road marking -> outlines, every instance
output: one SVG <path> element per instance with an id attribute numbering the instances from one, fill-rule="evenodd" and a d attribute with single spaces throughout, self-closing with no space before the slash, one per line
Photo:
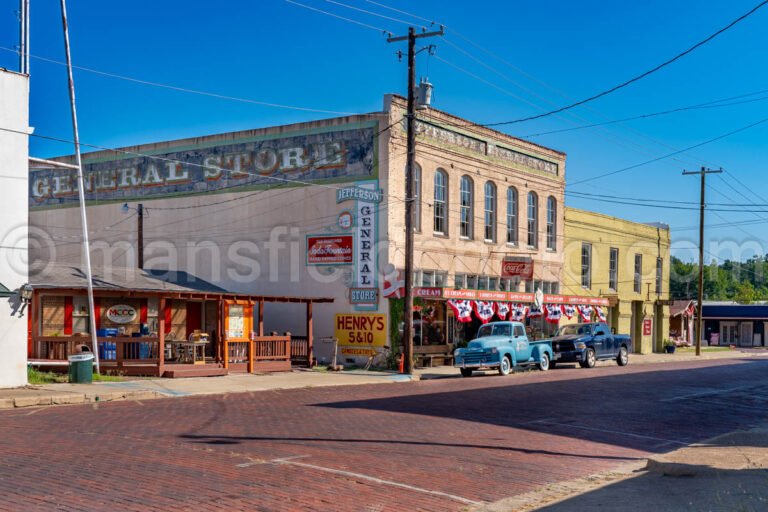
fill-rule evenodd
<path id="1" fill-rule="evenodd" d="M 422 488 L 410 485 L 383 479 L 363 474 L 304 463 L 287 460 L 280 462 L 276 464 L 289 465 L 335 474 L 360 480 L 364 480 L 384 485 L 387 485 L 403 489 L 446 498 L 466 504 L 471 505 L 482 505 L 483 503 L 459 496 L 447 493 Z"/>
<path id="2" fill-rule="evenodd" d="M 236 467 L 243 468 L 252 467 L 250 466 L 265 464 L 276 464 L 309 457 L 309 455 L 295 455 L 297 456 L 292 456 L 280 458 L 269 460 L 261 460 L 263 459 L 254 460 L 244 463 L 237 464 Z"/>
<path id="3" fill-rule="evenodd" d="M 37 413 L 44 409 L 42 408 L 37 408 L 23 415 L 28 416 L 29 416 Z"/>
<path id="4" fill-rule="evenodd" d="M 544 420 L 540 420 L 539 423 L 545 423 L 552 425 L 573 428 L 584 430 L 600 432 L 626 436 L 647 439 L 668 443 L 678 444 L 684 446 L 688 446 L 689 443 L 650 436 L 625 432 L 583 426 L 572 424 L 567 424 L 552 422 L 547 422 Z"/>

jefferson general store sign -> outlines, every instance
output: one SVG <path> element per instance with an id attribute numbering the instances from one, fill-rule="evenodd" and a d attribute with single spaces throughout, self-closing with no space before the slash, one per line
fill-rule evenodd
<path id="1" fill-rule="evenodd" d="M 230 192 L 261 188 L 337 180 L 354 181 L 370 179 L 376 175 L 375 155 L 376 121 L 303 132 L 289 132 L 281 135 L 267 134 L 224 142 L 218 136 L 216 142 L 184 145 L 184 141 L 164 152 L 135 150 L 143 156 L 134 156 L 114 153 L 106 157 L 101 153 L 85 157 L 84 169 L 87 202 L 125 201 L 156 196 L 175 196 L 226 191 Z M 77 206 L 76 170 L 34 170 L 31 174 L 29 193 L 31 209 Z"/>

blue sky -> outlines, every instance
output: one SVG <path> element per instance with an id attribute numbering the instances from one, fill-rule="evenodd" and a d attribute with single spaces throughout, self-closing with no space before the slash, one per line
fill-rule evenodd
<path id="1" fill-rule="evenodd" d="M 383 93 L 405 93 L 405 65 L 394 56 L 396 48 L 375 30 L 302 8 L 282 0 L 233 1 L 225 9 L 215 2 L 181 0 L 114 2 L 76 0 L 68 2 L 74 64 L 134 78 L 262 101 L 339 112 L 380 111 Z M 428 41 L 438 45 L 435 57 L 422 53 L 418 59 L 418 76 L 427 74 L 435 87 L 434 106 L 477 122 L 503 121 L 536 114 L 597 93 L 650 68 L 684 50 L 755 6 L 759 0 L 647 1 L 643 2 L 526 0 L 476 2 L 380 0 L 382 4 L 444 23 L 447 37 Z M 692 105 L 768 89 L 768 69 L 765 62 L 768 5 L 718 38 L 668 67 L 613 94 L 558 116 L 502 127 L 502 131 L 521 136 Z M 267 107 L 173 91 L 75 71 L 82 142 L 108 146 L 119 146 L 330 117 L 334 114 Z M 529 140 L 567 152 L 567 182 L 572 183 L 646 161 L 703 142 L 768 117 L 767 100 L 717 108 L 695 110 L 607 126 L 533 137 Z M 729 172 L 709 178 L 708 199 L 720 203 L 767 203 L 763 176 L 768 122 L 706 146 L 645 166 L 568 188 L 574 192 L 690 202 L 698 201 L 698 178 L 681 176 L 682 170 L 721 166 Z M 65 67 L 32 58 L 31 123 L 38 133 L 71 139 Z M 734 253 L 716 251 L 721 258 L 768 253 L 768 213 L 709 212 L 708 247 L 738 247 Z M 570 196 L 567 204 L 640 221 L 661 221 L 672 225 L 675 243 L 696 242 L 697 211 L 647 208 Z M 63 61 L 63 46 L 58 1 L 32 0 L 32 55 Z M 406 30 L 405 24 L 345 8 L 326 0 L 297 0 L 304 4 L 400 34 Z M 0 46 L 11 49 L 17 44 L 16 0 L 4 0 L 0 5 Z M 424 22 L 364 0 L 339 0 L 349 5 L 420 25 Z M 31 153 L 43 157 L 71 153 L 72 146 L 32 138 Z M 0 49 L 0 67 L 17 69 L 17 56 Z M 694 252 L 678 248 L 675 253 L 688 260 Z M 744 220 L 756 223 L 715 227 Z"/>

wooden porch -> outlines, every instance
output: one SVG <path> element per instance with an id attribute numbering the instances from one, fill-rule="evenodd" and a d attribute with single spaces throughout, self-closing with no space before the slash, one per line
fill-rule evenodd
<path id="1" fill-rule="evenodd" d="M 97 303 L 97 330 L 102 334 L 99 324 L 104 311 L 99 309 L 98 302 L 155 300 L 157 309 L 155 330 L 149 332 L 134 328 L 116 336 L 99 336 L 94 347 L 91 336 L 86 333 L 73 333 L 71 317 L 64 321 L 63 336 L 50 328 L 50 315 L 44 315 L 42 298 L 82 296 L 86 294 L 85 288 L 42 286 L 35 288 L 30 307 L 29 362 L 34 366 L 61 371 L 68 366 L 68 356 L 82 352 L 82 346 L 98 355 L 100 371 L 117 375 L 167 377 L 172 378 L 226 375 L 230 373 L 249 373 L 291 371 L 292 364 L 310 366 L 313 362 L 313 303 L 330 302 L 334 299 L 318 298 L 252 296 L 225 293 L 98 289 L 94 290 Z M 306 335 L 294 336 L 290 334 L 264 333 L 264 305 L 269 302 L 300 303 L 306 306 Z M 176 321 L 171 319 L 171 301 L 176 305 L 180 302 L 209 302 L 211 326 L 201 331 L 208 334 L 208 342 L 195 342 L 187 329 L 186 337 Z M 146 319 L 146 302 L 142 302 L 141 315 Z M 185 357 L 179 357 L 180 351 L 186 351 Z M 139 320 L 141 328 L 145 320 Z"/>

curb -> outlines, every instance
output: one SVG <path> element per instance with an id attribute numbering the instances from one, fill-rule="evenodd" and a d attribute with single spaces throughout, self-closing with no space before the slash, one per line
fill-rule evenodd
<path id="1" fill-rule="evenodd" d="M 123 400 L 145 400 L 166 397 L 162 394 L 154 391 L 141 390 L 143 391 L 125 392 L 118 392 L 95 394 L 79 394 L 75 393 L 67 394 L 59 394 L 10 398 L 4 398 L 0 399 L 0 410 L 5 410 L 19 408 L 64 405 L 72 405 Z"/>

